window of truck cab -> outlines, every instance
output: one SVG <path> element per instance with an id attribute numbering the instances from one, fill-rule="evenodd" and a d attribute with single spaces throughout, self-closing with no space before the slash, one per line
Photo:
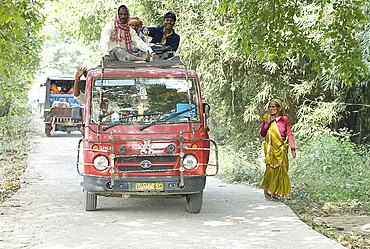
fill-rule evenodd
<path id="1" fill-rule="evenodd" d="M 157 124 L 166 123 L 179 123 L 200 122 L 199 99 L 199 95 L 195 77 L 190 77 L 187 82 L 183 77 L 121 77 L 113 78 L 103 78 L 102 88 L 100 78 L 94 78 L 92 82 L 90 104 L 90 123 L 96 124 L 100 121 L 103 124 L 119 123 L 120 124 L 146 124 L 154 122 Z"/>

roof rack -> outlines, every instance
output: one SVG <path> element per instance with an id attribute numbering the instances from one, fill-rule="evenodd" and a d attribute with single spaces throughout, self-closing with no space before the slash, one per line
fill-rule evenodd
<path id="1" fill-rule="evenodd" d="M 105 68 L 134 68 L 153 67 L 163 67 L 182 66 L 187 66 L 180 60 L 154 60 L 149 62 L 137 61 L 117 61 L 105 62 L 104 65 Z"/>
<path id="2" fill-rule="evenodd" d="M 75 76 L 73 75 L 53 75 L 51 76 L 47 76 L 47 81 L 48 79 L 51 80 L 74 80 L 75 78 Z"/>

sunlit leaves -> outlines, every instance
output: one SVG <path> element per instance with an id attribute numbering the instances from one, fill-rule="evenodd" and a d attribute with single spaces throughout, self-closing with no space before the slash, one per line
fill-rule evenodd
<path id="1" fill-rule="evenodd" d="M 56 27 L 61 31 L 64 36 L 72 37 L 75 41 L 75 43 L 79 42 L 89 46 L 91 50 L 98 51 L 98 42 L 100 39 L 100 34 L 103 27 L 108 21 L 114 21 L 114 15 L 118 7 L 123 3 L 117 0 L 90 0 L 86 1 L 72 0 L 63 0 L 55 3 L 52 8 L 55 12 L 49 14 L 54 17 L 51 20 Z"/>
<path id="2" fill-rule="evenodd" d="M 328 72 L 331 68 L 336 67 L 341 78 L 347 85 L 359 81 L 358 76 L 364 71 L 369 70 L 362 61 L 357 36 L 362 30 L 361 24 L 367 23 L 368 19 L 363 12 L 363 4 L 365 0 L 352 1 L 320 0 L 313 1 L 310 5 L 304 1 L 287 0 L 283 1 L 270 0 L 266 1 L 254 0 L 245 1 L 237 0 L 227 0 L 222 11 L 232 11 L 234 15 L 234 22 L 229 25 L 235 31 L 229 36 L 236 45 L 237 51 L 248 56 L 253 56 L 257 53 L 257 60 L 262 60 L 264 53 L 270 55 L 264 58 L 269 60 L 278 59 L 278 64 L 283 63 L 283 59 L 291 56 L 292 51 L 299 54 L 308 56 L 315 60 L 313 66 L 320 76 Z"/>
<path id="3" fill-rule="evenodd" d="M 42 5 L 38 3 L 31 1 L 20 0 L 16 1 L 8 0 L 3 0 L 0 7 L 0 62 L 0 105 L 10 101 L 12 97 L 18 96 L 25 91 L 25 87 L 32 81 L 35 71 L 38 67 L 39 63 L 39 58 L 38 54 L 40 49 L 41 41 L 38 33 L 42 26 L 43 21 L 43 17 L 39 12 Z"/>

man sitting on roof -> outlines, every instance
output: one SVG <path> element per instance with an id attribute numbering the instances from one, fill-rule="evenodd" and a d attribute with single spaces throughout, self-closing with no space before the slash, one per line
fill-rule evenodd
<path id="1" fill-rule="evenodd" d="M 175 24 L 176 20 L 176 16 L 173 12 L 169 12 L 164 15 L 164 17 L 163 26 L 151 27 L 142 27 L 141 30 L 144 35 L 148 36 L 153 37 L 152 41 L 149 43 L 160 43 L 164 46 L 169 46 L 171 47 L 173 51 L 177 51 L 179 45 L 180 39 L 180 35 L 176 34 L 173 28 Z"/>
<path id="2" fill-rule="evenodd" d="M 104 59 L 105 62 L 114 61 L 149 61 L 151 57 L 154 60 L 159 58 L 148 45 L 137 36 L 136 31 L 131 28 L 128 24 L 129 16 L 129 9 L 125 5 L 121 5 L 118 9 L 116 13 L 115 20 L 106 24 L 101 33 L 100 45 L 100 49 L 101 55 Z M 132 54 L 133 53 L 132 44 L 133 44 L 139 49 L 145 52 L 145 55 L 142 57 L 137 57 Z"/>

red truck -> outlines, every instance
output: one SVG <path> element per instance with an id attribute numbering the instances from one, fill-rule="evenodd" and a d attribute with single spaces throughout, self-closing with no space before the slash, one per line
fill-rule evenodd
<path id="1" fill-rule="evenodd" d="M 187 211 L 193 213 L 199 213 L 201 209 L 203 200 L 203 192 L 206 182 L 206 175 L 217 175 L 218 167 L 217 145 L 213 140 L 209 139 L 207 121 L 210 109 L 208 104 L 202 103 L 201 92 L 198 78 L 195 72 L 187 69 L 181 60 L 161 60 L 149 62 L 114 62 L 90 70 L 87 75 L 85 92 L 87 101 L 83 112 L 84 138 L 80 140 L 78 147 L 77 169 L 79 174 L 83 176 L 84 202 L 84 209 L 89 212 L 97 209 L 97 196 L 141 197 L 146 196 L 181 196 L 186 198 Z M 209 163 L 211 157 L 213 164 Z"/>

